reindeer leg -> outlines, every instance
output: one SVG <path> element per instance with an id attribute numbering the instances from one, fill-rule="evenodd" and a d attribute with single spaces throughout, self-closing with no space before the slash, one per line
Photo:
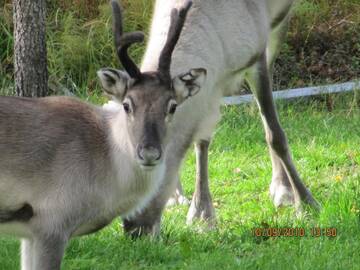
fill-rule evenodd
<path id="1" fill-rule="evenodd" d="M 48 235 L 44 236 L 42 235 L 40 236 L 36 236 L 33 240 L 33 246 L 32 251 L 33 259 L 32 263 L 33 267 L 32 270 L 60 270 L 62 258 L 64 253 L 65 247 L 67 243 L 67 237 L 62 237 L 54 235 Z"/>
<path id="2" fill-rule="evenodd" d="M 196 219 L 202 219 L 208 223 L 209 227 L 213 227 L 215 224 L 215 211 L 213 206 L 210 192 L 209 188 L 208 175 L 208 149 L 210 142 L 209 140 L 202 140 L 195 143 L 196 161 L 196 179 L 195 190 L 187 216 L 187 223 L 190 224 Z"/>
<path id="3" fill-rule="evenodd" d="M 21 242 L 21 270 L 32 270 L 32 260 L 33 256 L 32 252 L 33 248 L 32 249 L 33 243 L 33 241 L 29 239 L 22 239 Z"/>
<path id="4" fill-rule="evenodd" d="M 258 61 L 254 66 L 250 68 L 246 75 L 246 78 L 256 98 L 260 111 L 262 121 L 264 125 L 266 135 L 266 139 L 271 152 L 279 158 L 282 165 L 285 170 L 293 192 L 295 206 L 299 211 L 301 208 L 301 201 L 309 204 L 318 209 L 321 207 L 313 197 L 311 193 L 302 182 L 293 163 L 288 145 L 286 136 L 279 122 L 272 95 L 271 83 L 270 81 L 266 58 L 266 54 L 264 52 L 260 57 Z"/>
<path id="5" fill-rule="evenodd" d="M 272 163 L 272 178 L 269 190 L 270 191 L 270 195 L 272 199 L 275 206 L 277 207 L 289 205 L 294 205 L 294 195 L 291 184 L 288 177 L 284 166 L 282 165 L 281 160 L 273 150 L 269 146 L 269 150 Z"/>
<path id="6" fill-rule="evenodd" d="M 283 205 L 294 205 L 294 193 L 293 195 L 291 184 L 289 180 L 284 166 L 282 165 L 281 160 L 275 152 L 269 146 L 269 150 L 272 163 L 272 180 L 270 186 L 270 195 L 276 207 L 279 207 Z M 286 16 L 281 23 L 271 30 L 270 36 L 269 43 L 267 47 L 267 61 L 269 72 L 269 79 L 272 86 L 273 71 L 274 63 L 276 58 L 279 53 L 281 46 L 281 44 L 285 38 L 287 32 L 289 16 Z"/>
<path id="7" fill-rule="evenodd" d="M 161 218 L 163 210 L 171 194 L 173 194 L 177 184 L 177 179 L 176 177 L 178 169 L 168 165 L 164 183 L 161 186 L 158 192 L 155 196 L 150 202 L 144 210 L 134 216 L 127 218 L 123 218 L 123 227 L 125 232 L 133 238 L 136 238 L 145 235 L 157 236 L 160 232 Z M 178 164 L 175 161 L 174 164 Z"/>
<path id="8" fill-rule="evenodd" d="M 161 217 L 163 209 L 163 205 L 157 202 L 157 200 L 153 200 L 148 207 L 139 214 L 133 217 L 129 218 L 123 218 L 123 226 L 125 233 L 129 235 L 130 237 L 135 239 L 144 235 L 157 236 L 160 232 L 161 221 Z"/>

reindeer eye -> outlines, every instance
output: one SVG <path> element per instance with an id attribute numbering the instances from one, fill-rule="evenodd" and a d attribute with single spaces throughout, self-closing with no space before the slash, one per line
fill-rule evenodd
<path id="1" fill-rule="evenodd" d="M 128 103 L 124 102 L 123 105 L 124 110 L 128 115 L 131 111 L 130 106 Z"/>
<path id="2" fill-rule="evenodd" d="M 175 112 L 177 107 L 177 103 L 176 102 L 172 100 L 172 101 L 169 102 L 168 109 L 168 113 L 170 114 L 174 114 Z"/>

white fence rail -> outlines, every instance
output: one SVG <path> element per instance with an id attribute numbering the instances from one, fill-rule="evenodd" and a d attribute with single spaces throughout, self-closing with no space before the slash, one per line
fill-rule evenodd
<path id="1" fill-rule="evenodd" d="M 312 87 L 301 88 L 284 90 L 278 91 L 274 91 L 273 94 L 274 99 L 289 99 L 299 97 L 303 97 L 316 95 L 333 93 L 346 92 L 352 91 L 356 89 L 360 89 L 360 81 L 350 82 L 338 84 L 329 85 Z M 222 104 L 227 105 L 235 105 L 239 104 L 252 102 L 254 99 L 253 95 L 249 94 L 245 95 L 228 97 L 223 98 Z"/>

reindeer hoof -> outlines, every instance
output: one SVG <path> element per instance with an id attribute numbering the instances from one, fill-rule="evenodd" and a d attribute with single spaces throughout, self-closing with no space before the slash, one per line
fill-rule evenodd
<path id="1" fill-rule="evenodd" d="M 210 229 L 214 228 L 216 224 L 215 210 L 212 204 L 211 200 L 207 202 L 203 202 L 199 204 L 195 203 L 195 200 L 193 199 L 190 206 L 187 216 L 187 224 L 190 225 L 195 221 L 197 220 L 206 223 L 207 227 Z"/>
<path id="2" fill-rule="evenodd" d="M 295 204 L 294 195 L 292 191 L 291 187 L 286 186 L 281 184 L 274 183 L 272 182 L 270 186 L 270 195 L 272 199 L 275 206 L 275 207 L 279 207 L 293 205 Z"/>
<path id="3" fill-rule="evenodd" d="M 123 227 L 125 234 L 129 236 L 133 239 L 134 239 L 147 235 L 153 237 L 157 237 L 160 233 L 160 222 L 149 223 L 143 222 L 140 220 L 132 220 L 124 219 L 123 222 Z"/>

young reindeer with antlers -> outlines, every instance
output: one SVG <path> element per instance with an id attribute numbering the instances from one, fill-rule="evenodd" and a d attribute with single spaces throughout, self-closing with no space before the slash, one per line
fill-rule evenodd
<path id="1" fill-rule="evenodd" d="M 171 55 L 182 28 L 189 5 L 179 11 L 173 10 L 174 21 L 162 53 L 159 68 L 152 72 L 141 73 L 126 52 L 130 45 L 143 39 L 143 33 L 122 34 L 121 13 L 119 5 L 113 0 L 114 27 L 115 41 L 119 58 L 128 73 L 112 69 L 101 69 L 98 74 L 106 92 L 123 105 L 123 110 L 110 112 L 73 98 L 61 97 L 52 97 L 35 99 L 8 97 L 0 97 L 0 233 L 11 234 L 22 238 L 21 247 L 21 270 L 59 270 L 65 247 L 71 237 L 87 234 L 98 230 L 110 223 L 115 216 L 130 217 L 142 209 L 157 192 L 166 172 L 165 161 L 170 162 L 169 140 L 178 132 L 174 127 L 172 121 L 176 114 L 176 106 L 184 103 L 199 91 L 206 72 L 202 69 L 192 69 L 188 73 L 171 78 L 169 71 Z"/>
<path id="2" fill-rule="evenodd" d="M 301 209 L 301 201 L 319 209 L 319 205 L 301 180 L 292 160 L 285 133 L 280 125 L 272 96 L 271 76 L 272 66 L 285 33 L 290 10 L 293 0 L 229 0 L 225 1 L 211 0 L 195 0 L 189 14 L 171 59 L 170 74 L 177 74 L 198 66 L 207 69 L 207 77 L 199 94 L 178 109 L 172 122 L 178 131 L 171 138 L 168 149 L 174 157 L 165 161 L 166 173 L 159 192 L 146 209 L 135 217 L 124 220 L 125 230 L 135 233 L 156 231 L 159 227 L 163 208 L 178 182 L 178 171 L 182 157 L 193 141 L 195 142 L 197 162 L 196 183 L 195 190 L 187 219 L 190 224 L 196 217 L 206 220 L 210 226 L 214 224 L 215 215 L 208 185 L 207 159 L 210 140 L 213 130 L 220 117 L 220 104 L 222 96 L 238 91 L 245 82 L 249 85 L 256 99 L 264 126 L 273 167 L 273 172 L 270 193 L 276 206 L 289 203 L 295 205 L 297 209 Z M 186 0 L 157 0 L 148 44 L 141 68 L 142 72 L 154 70 L 164 62 L 163 52 L 159 49 L 168 41 L 167 34 L 173 31 L 173 17 L 170 10 L 179 5 L 185 5 L 190 2 Z M 198 73 L 191 73 L 184 78 L 190 78 Z"/>

